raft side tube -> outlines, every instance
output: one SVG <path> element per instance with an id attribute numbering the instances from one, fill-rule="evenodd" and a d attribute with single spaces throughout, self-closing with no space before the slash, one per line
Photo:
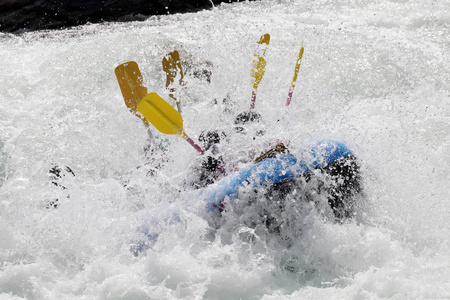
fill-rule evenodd
<path id="1" fill-rule="evenodd" d="M 323 140 L 314 144 L 302 153 L 301 158 L 297 159 L 293 154 L 283 154 L 276 157 L 266 159 L 256 164 L 251 164 L 213 184 L 201 190 L 198 196 L 206 201 L 206 209 L 208 212 L 217 211 L 221 211 L 223 202 L 225 198 L 236 199 L 239 195 L 239 189 L 246 187 L 256 187 L 266 183 L 276 184 L 284 180 L 304 175 L 314 169 L 322 168 L 339 159 L 353 155 L 352 151 L 342 143 L 330 140 Z"/>

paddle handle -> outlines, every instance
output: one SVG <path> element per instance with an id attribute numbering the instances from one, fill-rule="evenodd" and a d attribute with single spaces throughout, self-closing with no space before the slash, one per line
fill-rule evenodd
<path id="1" fill-rule="evenodd" d="M 296 86 L 290 86 L 287 99 L 286 106 L 289 106 L 292 99 L 293 91 L 294 93 L 294 87 Z"/>
<path id="2" fill-rule="evenodd" d="M 250 110 L 254 109 L 255 107 L 256 96 L 256 92 L 255 89 L 252 93 L 251 101 Z"/>
<path id="3" fill-rule="evenodd" d="M 185 138 L 188 143 L 192 146 L 199 152 L 203 155 L 205 151 L 197 144 L 191 139 L 191 138 L 187 137 Z"/>

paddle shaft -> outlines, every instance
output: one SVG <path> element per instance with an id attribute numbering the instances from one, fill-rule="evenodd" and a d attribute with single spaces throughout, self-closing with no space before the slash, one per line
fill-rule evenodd
<path id="1" fill-rule="evenodd" d="M 288 95 L 286 103 L 286 106 L 289 106 L 291 101 L 295 86 L 290 86 L 289 89 Z"/>
<path id="2" fill-rule="evenodd" d="M 185 137 L 184 137 L 187 142 L 199 152 L 203 155 L 204 155 L 205 151 L 189 137 L 187 136 Z"/>
<path id="3" fill-rule="evenodd" d="M 250 108 L 251 110 L 255 108 L 256 96 L 256 91 L 255 89 L 252 93 L 251 102 Z"/>

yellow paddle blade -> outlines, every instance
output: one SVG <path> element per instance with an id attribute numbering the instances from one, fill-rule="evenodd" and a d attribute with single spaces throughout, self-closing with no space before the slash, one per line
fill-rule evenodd
<path id="1" fill-rule="evenodd" d="M 143 117 L 137 113 L 137 105 L 141 99 L 143 99 L 147 94 L 147 88 L 143 85 L 143 81 L 141 73 L 138 66 L 136 62 L 131 61 L 120 65 L 116 67 L 115 72 L 124 100 L 126 105 L 132 113 L 138 117 L 144 122 L 145 126 L 149 126 L 149 122 Z"/>
<path id="2" fill-rule="evenodd" d="M 261 40 L 257 43 L 261 45 L 255 53 L 254 55 L 255 57 L 253 63 L 253 67 L 251 71 L 252 80 L 253 86 L 254 91 L 256 91 L 258 87 L 258 86 L 262 79 L 265 71 L 266 63 L 264 57 L 270 41 L 270 34 L 265 34 L 259 39 Z"/>
<path id="3" fill-rule="evenodd" d="M 181 114 L 156 93 L 153 92 L 146 95 L 137 105 L 137 110 L 157 129 L 162 133 L 167 134 L 179 134 L 184 137 L 185 135 L 183 131 L 183 120 Z"/>
<path id="4" fill-rule="evenodd" d="M 174 84 L 176 78 L 179 74 L 179 86 L 185 85 L 183 81 L 184 76 L 180 59 L 179 52 L 175 50 L 166 56 L 162 60 L 163 69 L 166 74 L 166 88 L 170 91 L 169 96 L 176 102 L 178 110 L 181 114 L 181 101 L 175 95 L 177 88 Z"/>
<path id="5" fill-rule="evenodd" d="M 294 71 L 294 75 L 291 82 L 290 86 L 286 103 L 286 106 L 289 106 L 292 99 L 292 97 L 297 79 L 299 70 L 300 68 L 302 57 L 304 52 L 303 41 L 302 41 L 301 45 L 297 59 Z"/>
<path id="6" fill-rule="evenodd" d="M 298 57 L 297 58 L 296 64 L 295 66 L 294 75 L 291 82 L 291 87 L 295 87 L 295 83 L 297 79 L 298 74 L 301 63 L 302 58 L 304 51 L 303 42 L 302 40 L 301 46 Z"/>
<path id="7" fill-rule="evenodd" d="M 180 85 L 183 85 L 183 81 L 184 75 L 182 69 L 179 53 L 176 49 L 174 51 L 170 53 L 165 57 L 164 57 L 162 61 L 163 69 L 166 74 L 166 88 L 168 88 L 170 84 L 174 83 L 176 76 L 177 78 L 177 73 L 179 73 L 180 77 L 179 81 Z"/>

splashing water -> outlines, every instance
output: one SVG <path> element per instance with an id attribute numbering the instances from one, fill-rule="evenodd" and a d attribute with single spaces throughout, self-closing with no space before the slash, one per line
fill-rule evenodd
<path id="1" fill-rule="evenodd" d="M 9 299 L 382 299 L 441 299 L 450 297 L 449 214 L 450 109 L 449 14 L 447 5 L 433 1 L 377 1 L 311 2 L 282 0 L 222 5 L 211 10 L 191 14 L 153 17 L 142 23 L 91 25 L 60 31 L 44 31 L 19 35 L 0 34 L 0 207 L 0 296 Z M 305 203 L 293 201 L 281 217 L 293 226 L 282 236 L 270 233 L 266 227 L 252 225 L 260 208 L 277 214 L 276 205 L 263 197 L 256 203 L 268 203 L 262 207 L 250 207 L 238 201 L 225 212 L 217 229 L 177 201 L 188 194 L 186 185 L 203 158 L 179 137 L 155 134 L 157 142 L 167 146 L 165 151 L 146 156 L 147 134 L 142 122 L 126 110 L 113 70 L 119 64 L 132 59 L 139 63 L 146 87 L 169 100 L 161 60 L 168 52 L 179 49 L 181 58 L 195 69 L 184 77 L 186 85 L 181 96 L 185 131 L 195 140 L 204 130 L 223 130 L 230 140 L 219 149 L 231 157 L 251 149 L 261 151 L 276 139 L 287 141 L 292 152 L 300 152 L 309 142 L 324 138 L 338 139 L 352 148 L 360 160 L 365 192 L 361 218 L 343 223 L 331 223 Z M 255 110 L 262 115 L 265 136 L 255 139 L 233 135 L 234 116 L 249 108 L 251 93 L 250 67 L 259 36 L 271 33 L 266 70 L 259 87 Z M 160 236 L 136 257 L 130 248 L 145 237 L 137 228 L 154 220 L 164 220 L 155 224 Z M 292 102 L 288 109 L 284 107 L 298 51 L 303 39 L 305 52 Z M 55 164 L 72 169 L 75 176 L 66 173 L 53 185 L 49 171 Z M 207 68 L 208 80 L 194 74 L 196 68 Z M 170 222 L 170 212 L 177 212 L 177 220 Z"/>

